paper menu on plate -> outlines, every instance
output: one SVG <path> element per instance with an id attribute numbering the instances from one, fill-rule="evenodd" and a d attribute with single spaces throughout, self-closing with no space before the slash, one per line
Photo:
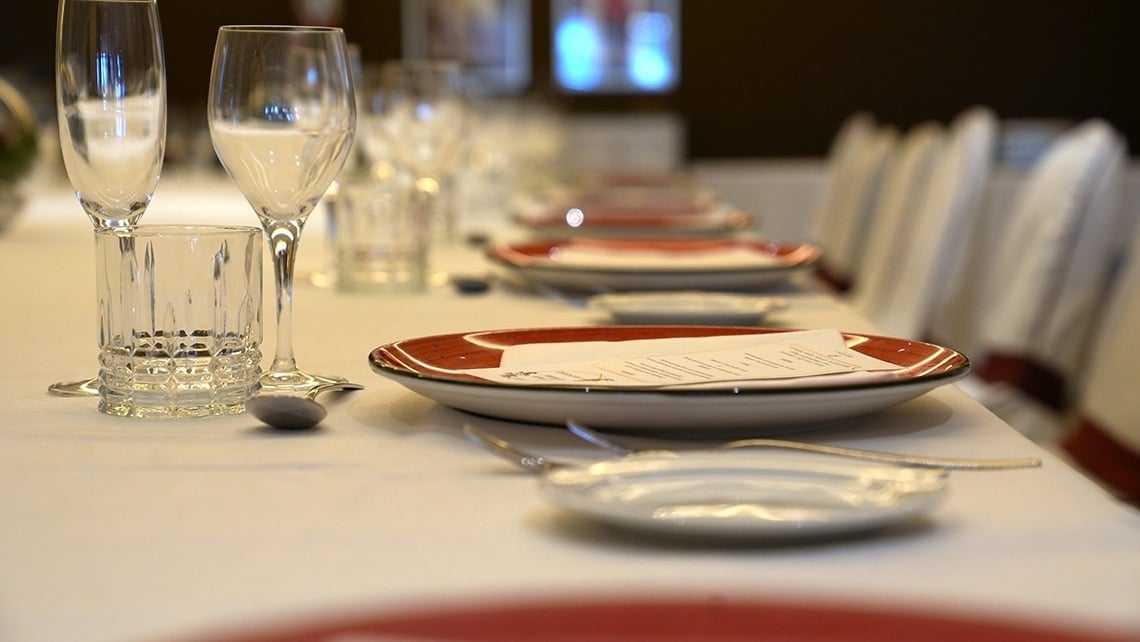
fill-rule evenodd
<path id="1" fill-rule="evenodd" d="M 671 338 L 624 341 L 569 342 L 512 346 L 505 350 L 499 368 L 469 369 L 467 373 L 495 382 L 513 385 L 548 386 L 584 385 L 593 387 L 640 388 L 696 387 L 739 382 L 743 387 L 805 385 L 817 382 L 850 383 L 894 378 L 898 366 L 860 353 L 847 347 L 841 334 L 834 329 L 769 334 Z"/>

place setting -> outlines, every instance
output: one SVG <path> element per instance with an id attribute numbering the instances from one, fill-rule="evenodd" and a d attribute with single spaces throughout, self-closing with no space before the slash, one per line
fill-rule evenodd
<path id="1" fill-rule="evenodd" d="M 574 238 L 533 241 L 491 243 L 486 249 L 486 256 L 492 265 L 523 281 L 573 292 L 600 293 L 608 292 L 698 290 L 748 292 L 782 287 L 797 275 L 808 273 L 821 257 L 821 250 L 811 243 L 786 243 L 762 240 L 646 237 L 638 239 Z"/>
<path id="2" fill-rule="evenodd" d="M 806 330 L 692 325 L 626 325 L 498 330 L 410 338 L 381 345 L 369 355 L 373 371 L 428 399 L 472 415 L 461 431 L 469 440 L 538 477 L 537 494 L 558 511 L 623 532 L 699 542 L 733 541 L 761 546 L 855 536 L 922 520 L 948 497 L 951 470 L 998 470 L 1041 465 L 1033 458 L 1006 460 L 956 459 L 850 449 L 798 440 L 798 434 L 838 431 L 850 420 L 898 405 L 963 378 L 971 369 L 967 356 L 935 344 L 830 329 Z M 569 430 L 594 456 L 560 456 L 503 438 L 478 417 L 532 426 L 532 431 Z M 628 445 L 631 441 L 661 444 L 643 448 Z"/>
<path id="3" fill-rule="evenodd" d="M 551 506 L 579 520 L 608 527 L 622 533 L 698 543 L 730 543 L 754 545 L 783 545 L 865 535 L 922 520 L 948 498 L 951 471 L 998 471 L 1041 466 L 1039 458 L 958 458 L 916 455 L 841 447 L 783 439 L 764 438 L 731 440 L 714 445 L 694 445 L 683 440 L 658 440 L 667 445 L 642 448 L 626 445 L 624 437 L 604 434 L 574 420 L 566 421 L 566 430 L 599 450 L 595 457 L 563 457 L 546 455 L 516 444 L 471 420 L 461 430 L 469 440 L 511 464 L 538 476 L 537 494 Z"/>
<path id="4" fill-rule="evenodd" d="M 569 184 L 549 189 L 539 195 L 522 195 L 511 204 L 513 222 L 534 237 L 583 236 L 621 237 L 653 235 L 717 237 L 730 236 L 757 226 L 757 222 L 752 214 L 733 206 L 696 184 L 691 177 L 681 172 L 659 173 L 582 172 Z"/>

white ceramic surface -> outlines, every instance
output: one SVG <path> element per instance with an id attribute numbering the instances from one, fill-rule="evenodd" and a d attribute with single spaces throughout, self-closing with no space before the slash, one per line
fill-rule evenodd
<path id="1" fill-rule="evenodd" d="M 656 324 L 749 325 L 756 325 L 770 313 L 787 307 L 788 302 L 785 298 L 754 295 L 714 292 L 682 291 L 678 292 L 638 292 L 595 295 L 588 300 L 588 307 L 607 313 L 616 321 L 622 323 Z"/>
<path id="2" fill-rule="evenodd" d="M 949 475 L 948 471 L 864 463 L 823 455 L 762 451 L 711 451 L 637 455 L 575 467 L 557 468 L 543 475 L 540 486 L 542 496 L 557 506 L 590 519 L 622 527 L 676 536 L 757 539 L 813 538 L 867 531 L 914 518 L 932 509 L 946 497 Z"/>

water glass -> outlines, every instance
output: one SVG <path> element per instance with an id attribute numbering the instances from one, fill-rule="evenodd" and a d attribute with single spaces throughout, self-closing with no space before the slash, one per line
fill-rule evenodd
<path id="1" fill-rule="evenodd" d="M 148 225 L 96 229 L 97 293 L 99 324 L 99 410 L 110 415 L 149 418 L 197 417 L 241 413 L 257 386 L 261 372 L 262 306 L 262 236 L 259 228 L 244 226 L 191 226 Z"/>
<path id="2" fill-rule="evenodd" d="M 384 180 L 364 178 L 341 183 L 336 199 L 331 204 L 331 243 L 337 287 L 344 291 L 397 293 L 422 291 L 427 288 L 431 208 L 434 195 L 422 182 L 399 176 Z"/>

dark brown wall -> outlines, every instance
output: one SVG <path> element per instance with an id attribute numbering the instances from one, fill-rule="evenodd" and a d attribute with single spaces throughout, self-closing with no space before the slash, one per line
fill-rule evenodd
<path id="1" fill-rule="evenodd" d="M 689 154 L 692 158 L 823 154 L 839 122 L 853 110 L 868 109 L 884 120 L 906 127 L 927 118 L 947 120 L 970 104 L 987 104 L 1003 117 L 1107 118 L 1133 141 L 1140 141 L 1140 94 L 1135 86 L 1140 75 L 1140 1 L 1120 0 L 682 0 L 682 76 L 680 90 L 667 97 L 562 98 L 571 111 L 632 110 L 673 110 L 685 117 L 689 128 Z M 159 0 L 164 25 L 171 101 L 195 108 L 204 102 L 215 33 L 220 24 L 295 22 L 288 0 Z M 25 75 L 51 83 L 55 2 L 0 0 L 0 70 L 23 70 Z M 347 0 L 345 27 L 350 40 L 361 44 L 366 61 L 399 57 L 399 0 Z M 549 9 L 546 0 L 532 0 L 535 75 L 538 86 L 549 85 Z"/>

